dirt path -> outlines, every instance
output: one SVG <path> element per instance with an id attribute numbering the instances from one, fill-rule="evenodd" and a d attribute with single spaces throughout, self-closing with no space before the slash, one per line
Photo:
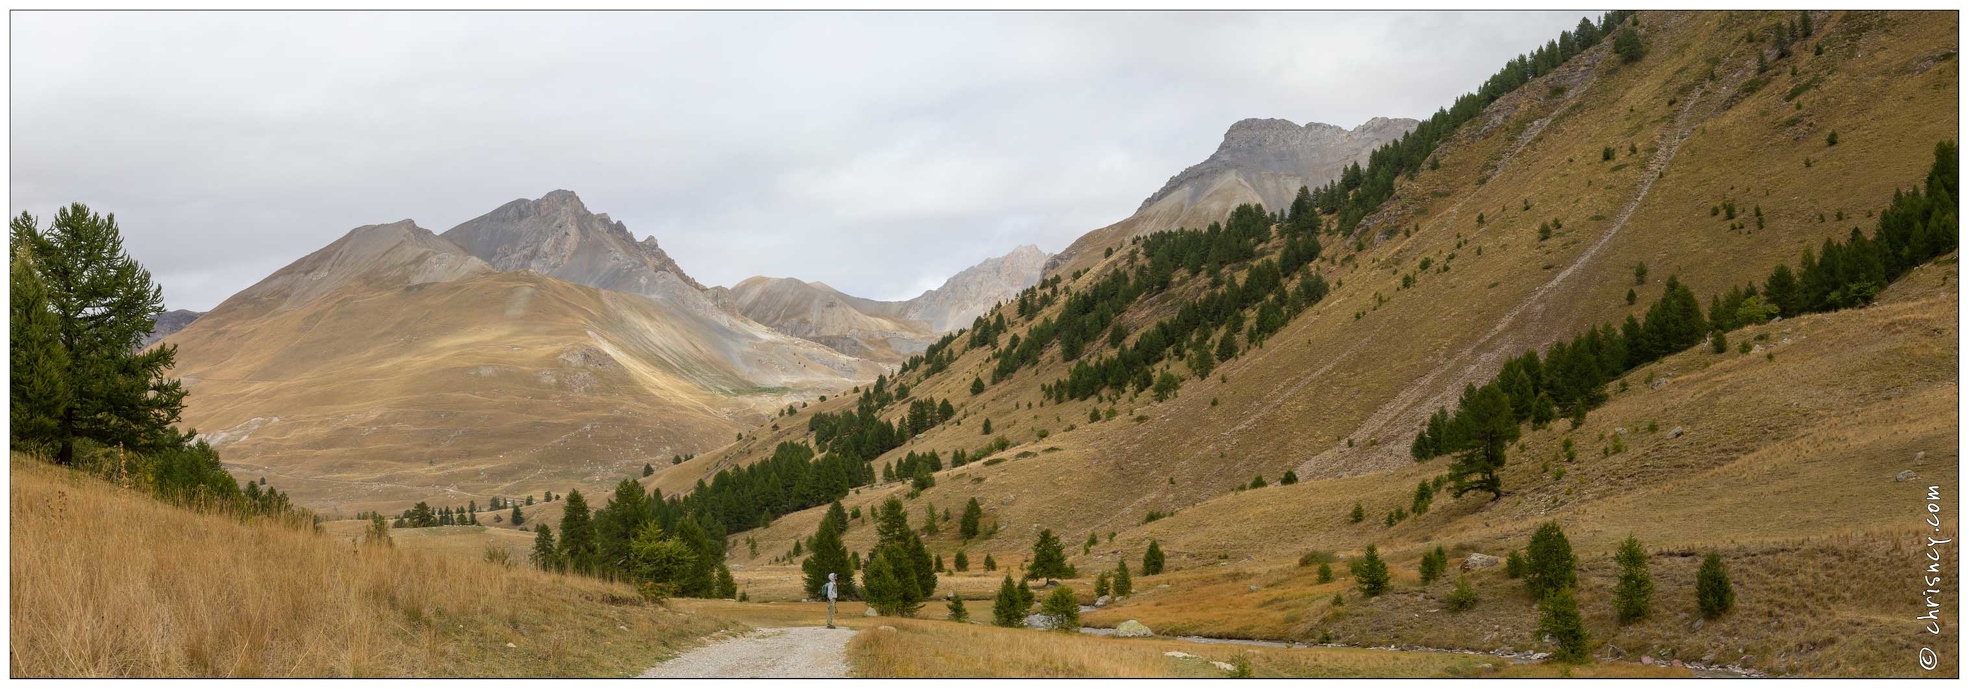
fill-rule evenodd
<path id="1" fill-rule="evenodd" d="M 748 634 L 694 649 L 644 672 L 640 677 L 647 678 L 839 678 L 847 676 L 845 647 L 855 630 L 818 627 L 791 627 L 787 628 L 762 628 Z"/>

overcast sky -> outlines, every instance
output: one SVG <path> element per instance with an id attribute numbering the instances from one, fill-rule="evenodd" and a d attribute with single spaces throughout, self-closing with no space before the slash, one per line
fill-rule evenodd
<path id="1" fill-rule="evenodd" d="M 169 307 L 204 310 L 358 226 L 410 218 L 438 233 L 507 202 L 566 187 L 642 236 L 653 235 L 693 278 L 724 286 L 757 274 L 818 280 L 863 297 L 900 300 L 935 286 L 955 271 L 1028 242 L 1055 253 L 1081 234 L 1124 218 L 1169 177 L 1210 155 L 1231 123 L 1252 116 L 1355 126 L 1373 116 L 1426 117 L 1515 57 L 1573 26 L 1584 13 L 806 13 L 16 13 L 12 14 L 11 209 L 43 216 L 71 200 L 116 213 L 130 250 L 162 282 Z"/>

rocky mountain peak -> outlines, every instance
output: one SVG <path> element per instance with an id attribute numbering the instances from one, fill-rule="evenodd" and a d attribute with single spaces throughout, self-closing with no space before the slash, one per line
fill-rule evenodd
<path id="1" fill-rule="evenodd" d="M 614 290 L 648 294 L 660 289 L 658 283 L 671 277 L 694 290 L 704 289 L 658 246 L 654 236 L 637 241 L 624 223 L 589 211 L 577 194 L 568 190 L 554 190 L 535 200 L 518 199 L 445 232 L 443 236 L 501 270 L 531 270 L 577 283 Z"/>
<path id="2" fill-rule="evenodd" d="M 1280 207 L 1290 198 L 1274 198 L 1284 186 L 1295 192 L 1298 185 L 1317 186 L 1334 179 L 1347 165 L 1363 161 L 1375 148 L 1398 139 L 1420 123 L 1414 119 L 1375 117 L 1352 129 L 1314 121 L 1303 125 L 1282 119 L 1252 118 L 1238 121 L 1228 129 L 1217 150 L 1204 161 L 1171 177 L 1166 184 L 1138 207 L 1138 213 L 1182 190 L 1188 192 L 1190 201 L 1208 191 L 1223 175 L 1234 174 L 1259 191 L 1268 210 Z M 1267 185 L 1265 177 L 1281 178 Z"/>

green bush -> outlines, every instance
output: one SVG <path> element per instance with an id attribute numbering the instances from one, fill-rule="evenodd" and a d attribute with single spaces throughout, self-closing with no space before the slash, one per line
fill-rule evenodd
<path id="1" fill-rule="evenodd" d="M 1535 600 L 1542 600 L 1562 589 L 1569 589 L 1577 586 L 1576 563 L 1571 547 L 1560 526 L 1555 522 L 1546 522 L 1537 529 L 1527 550 L 1527 558 L 1524 573 L 1528 590 Z"/>
<path id="2" fill-rule="evenodd" d="M 1622 569 L 1614 591 L 1614 607 L 1619 621 L 1624 624 L 1640 620 L 1648 616 L 1654 587 L 1648 567 L 1648 557 L 1637 538 L 1630 536 L 1620 546 L 1614 558 Z"/>
<path id="3" fill-rule="evenodd" d="M 1705 557 L 1698 571 L 1696 588 L 1698 608 L 1706 619 L 1716 619 L 1731 610 L 1734 605 L 1734 592 L 1719 553 L 1711 550 Z"/>
<path id="4" fill-rule="evenodd" d="M 1469 581 L 1467 576 L 1459 576 L 1453 589 L 1445 598 L 1446 605 L 1450 610 L 1459 612 L 1471 609 L 1479 602 L 1479 596 L 1473 585 Z"/>
<path id="5" fill-rule="evenodd" d="M 1387 590 L 1390 580 L 1390 574 L 1388 566 L 1378 553 L 1378 547 L 1369 544 L 1362 557 L 1355 561 L 1349 566 L 1363 595 L 1372 598 L 1380 595 Z"/>

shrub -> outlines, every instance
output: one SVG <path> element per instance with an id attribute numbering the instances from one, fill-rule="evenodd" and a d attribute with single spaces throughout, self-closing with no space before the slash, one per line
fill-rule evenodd
<path id="1" fill-rule="evenodd" d="M 1123 598 L 1132 594 L 1132 577 L 1124 561 L 1118 563 L 1112 578 L 1112 594 L 1117 598 Z"/>
<path id="2" fill-rule="evenodd" d="M 1281 477 L 1279 481 L 1279 485 L 1286 486 L 1293 485 L 1298 482 L 1296 475 L 1292 470 L 1287 470 Z"/>
<path id="3" fill-rule="evenodd" d="M 1079 602 L 1071 588 L 1062 586 L 1053 590 L 1041 607 L 1041 614 L 1047 617 L 1054 631 L 1076 633 L 1080 625 L 1079 618 Z"/>
<path id="4" fill-rule="evenodd" d="M 1534 599 L 1542 600 L 1560 590 L 1573 588 L 1577 584 L 1576 563 L 1571 547 L 1562 530 L 1556 522 L 1546 522 L 1537 529 L 1529 545 L 1525 573 L 1527 586 Z"/>
<path id="5" fill-rule="evenodd" d="M 1603 148 L 1602 155 L 1602 161 L 1610 161 L 1614 159 L 1615 155 L 1614 147 L 1608 146 Z"/>
<path id="6" fill-rule="evenodd" d="M 953 593 L 950 598 L 947 604 L 948 620 L 961 623 L 969 621 L 969 615 L 962 598 Z"/>
<path id="7" fill-rule="evenodd" d="M 1696 590 L 1698 608 L 1706 619 L 1716 619 L 1733 608 L 1735 595 L 1719 553 L 1712 551 L 1705 556 L 1697 575 Z"/>
<path id="8" fill-rule="evenodd" d="M 1523 577 L 1525 573 L 1525 562 L 1521 551 L 1514 550 L 1507 554 L 1505 570 L 1508 578 L 1513 579 L 1518 579 Z"/>
<path id="9" fill-rule="evenodd" d="M 1473 608 L 1479 600 L 1478 594 L 1474 587 L 1469 581 L 1467 576 L 1459 576 L 1453 589 L 1445 598 L 1446 605 L 1450 610 L 1459 612 Z"/>
<path id="10" fill-rule="evenodd" d="M 1372 598 L 1380 595 L 1387 590 L 1390 579 L 1388 566 L 1378 553 L 1378 547 L 1369 544 L 1363 556 L 1352 563 L 1350 568 L 1363 595 Z"/>
<path id="11" fill-rule="evenodd" d="M 1832 131 L 1828 133 L 1826 141 L 1828 146 L 1836 146 L 1839 141 L 1838 135 L 1836 131 Z"/>
<path id="12" fill-rule="evenodd" d="M 1317 583 L 1323 584 L 1332 582 L 1334 579 L 1333 571 L 1329 563 L 1322 562 L 1319 566 L 1317 572 Z"/>
<path id="13" fill-rule="evenodd" d="M 1614 607 L 1619 621 L 1624 624 L 1644 619 L 1650 610 L 1653 584 L 1648 567 L 1648 557 L 1637 538 L 1630 536 L 1620 546 L 1614 558 L 1622 569 L 1614 591 Z"/>
<path id="14" fill-rule="evenodd" d="M 1353 507 L 1350 517 L 1350 522 L 1357 524 L 1364 521 L 1364 510 L 1361 503 L 1357 502 Z"/>
<path id="15" fill-rule="evenodd" d="M 1107 596 L 1111 593 L 1109 574 L 1104 572 L 1096 576 L 1094 589 L 1094 593 L 1097 598 Z"/>
<path id="16" fill-rule="evenodd" d="M 1552 657 L 1556 661 L 1567 663 L 1581 663 L 1589 660 L 1588 637 L 1581 618 L 1576 598 L 1570 588 L 1563 588 L 1554 592 L 1540 603 L 1541 617 L 1538 628 L 1540 634 L 1551 638 L 1555 646 Z"/>

